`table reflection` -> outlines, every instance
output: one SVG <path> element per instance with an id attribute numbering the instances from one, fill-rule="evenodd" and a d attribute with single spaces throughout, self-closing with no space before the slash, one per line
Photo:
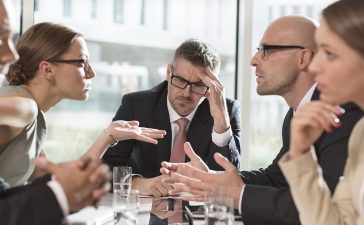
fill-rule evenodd
<path id="1" fill-rule="evenodd" d="M 189 218 L 188 218 L 184 209 L 186 202 L 183 201 L 179 199 L 174 199 L 170 198 L 172 199 L 153 199 L 150 214 L 149 221 L 149 225 L 156 225 L 179 224 L 192 224 Z"/>

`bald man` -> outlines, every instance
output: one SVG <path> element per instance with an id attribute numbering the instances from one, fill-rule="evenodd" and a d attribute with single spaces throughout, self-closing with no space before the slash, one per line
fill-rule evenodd
<path id="1" fill-rule="evenodd" d="M 207 169 L 188 146 L 184 149 L 191 159 L 190 165 L 179 165 L 167 163 L 163 163 L 162 173 L 167 174 L 173 171 L 178 173 L 172 173 L 170 178 L 165 179 L 165 182 L 172 183 L 175 188 L 174 192 L 182 191 L 189 191 L 196 194 L 203 193 L 200 191 L 209 191 L 215 194 L 222 190 L 234 199 L 235 208 L 242 214 L 244 224 L 300 224 L 299 217 L 286 181 L 277 163 L 282 156 L 289 148 L 290 121 L 295 111 L 304 104 L 319 98 L 319 94 L 314 79 L 314 75 L 308 72 L 308 67 L 316 50 L 314 35 L 317 26 L 309 19 L 298 16 L 287 16 L 276 19 L 268 26 L 260 42 L 257 53 L 253 57 L 250 64 L 256 68 L 257 92 L 261 95 L 278 95 L 283 97 L 290 108 L 285 117 L 282 129 L 283 145 L 275 159 L 267 168 L 254 171 L 242 171 L 238 173 L 230 163 L 221 156 L 215 155 L 216 161 L 226 170 L 219 174 L 201 171 Z M 331 133 L 324 132 L 320 138 L 315 144 L 318 161 L 322 169 L 324 178 L 331 191 L 335 190 L 339 177 L 343 174 L 343 170 L 347 156 L 347 148 L 349 136 L 354 125 L 364 114 L 360 109 L 351 103 L 343 106 L 347 112 L 340 119 L 343 125 L 340 129 L 336 129 Z M 176 184 L 177 183 L 184 183 L 184 185 Z"/>

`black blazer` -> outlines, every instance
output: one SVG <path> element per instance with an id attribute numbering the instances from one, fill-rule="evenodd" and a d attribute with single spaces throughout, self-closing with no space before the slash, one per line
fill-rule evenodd
<path id="1" fill-rule="evenodd" d="M 239 173 L 246 184 L 241 205 L 244 224 L 277 224 L 281 225 L 288 224 L 300 224 L 297 210 L 295 206 L 286 180 L 278 165 L 279 159 L 289 150 L 290 134 L 290 122 L 293 115 L 292 107 L 287 113 L 283 123 L 282 132 L 283 145 L 278 154 L 271 164 L 267 168 L 256 171 L 243 171 Z M 322 168 L 323 176 L 332 193 L 333 193 L 341 175 L 342 176 L 347 157 L 349 137 L 353 128 L 356 123 L 364 114 L 355 104 L 347 104 L 343 106 L 347 112 L 339 117 L 343 126 L 330 133 L 323 132 L 320 138 L 314 143 L 318 162 Z M 311 100 L 319 100 L 319 93 L 316 89 Z"/>
<path id="2" fill-rule="evenodd" d="M 47 180 L 49 180 L 49 175 L 31 184 L 8 189 L 6 184 L 1 177 L 0 180 L 0 223 L 8 225 L 58 225 L 62 224 L 63 213 L 53 192 L 46 184 Z"/>
<path id="3" fill-rule="evenodd" d="M 133 169 L 133 173 L 137 173 L 149 178 L 160 175 L 161 161 L 170 161 L 171 137 L 171 127 L 169 115 L 167 107 L 167 81 L 164 81 L 152 89 L 128 94 L 123 97 L 122 102 L 113 120 L 139 120 L 140 126 L 166 130 L 167 134 L 163 139 L 159 139 L 157 145 L 147 143 L 133 140 L 123 141 L 119 142 L 116 146 L 107 150 L 103 157 L 104 162 L 111 167 L 123 165 L 130 165 Z M 239 140 L 240 136 L 240 106 L 236 100 L 226 99 L 233 136 L 227 146 L 219 147 L 212 142 L 211 136 L 213 124 L 213 119 L 210 113 L 209 103 L 206 98 L 199 106 L 190 124 L 186 138 L 191 144 L 196 153 L 204 160 L 211 169 L 221 170 L 213 158 L 213 153 L 219 152 L 230 160 L 235 166 L 239 167 L 240 155 L 240 144 Z M 185 160 L 189 160 L 187 156 Z"/>

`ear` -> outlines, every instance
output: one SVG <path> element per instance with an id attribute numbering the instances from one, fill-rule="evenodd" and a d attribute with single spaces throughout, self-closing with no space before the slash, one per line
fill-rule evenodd
<path id="1" fill-rule="evenodd" d="M 171 64 L 168 64 L 166 68 L 166 80 L 169 81 L 171 76 Z"/>
<path id="2" fill-rule="evenodd" d="M 38 68 L 40 73 L 41 73 L 44 78 L 48 80 L 54 79 L 55 73 L 54 74 L 54 69 L 52 64 L 46 61 L 41 61 Z"/>
<path id="3" fill-rule="evenodd" d="M 310 50 L 308 49 L 303 49 L 301 54 L 300 57 L 299 66 L 298 66 L 300 70 L 304 70 L 307 71 L 310 64 L 312 60 L 313 54 L 314 53 Z"/>

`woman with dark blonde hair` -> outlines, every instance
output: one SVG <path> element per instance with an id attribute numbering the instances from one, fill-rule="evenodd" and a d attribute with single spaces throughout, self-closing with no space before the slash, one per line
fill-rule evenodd
<path id="1" fill-rule="evenodd" d="M 11 66 L 7 75 L 9 86 L 0 88 L 0 175 L 12 186 L 24 184 L 34 172 L 34 161 L 41 153 L 41 145 L 46 133 L 46 122 L 43 114 L 63 99 L 86 100 L 91 89 L 91 79 L 96 75 L 89 61 L 89 54 L 87 46 L 82 34 L 62 25 L 47 23 L 40 23 L 29 28 L 18 40 L 16 46 L 20 59 Z M 109 125 L 85 154 L 92 158 L 98 158 L 110 145 L 114 145 L 120 140 L 135 139 L 156 144 L 156 139 L 164 137 L 165 131 L 140 127 L 138 121 L 114 121 Z"/>
<path id="2" fill-rule="evenodd" d="M 319 101 L 309 103 L 300 109 L 292 119 L 290 151 L 280 161 L 280 165 L 288 181 L 302 224 L 312 225 L 325 224 L 333 225 L 338 224 L 364 224 L 364 117 L 359 121 L 352 132 L 349 143 L 349 154 L 344 173 L 332 197 L 330 192 L 323 178 L 322 173 L 315 156 L 313 144 L 320 136 L 323 130 L 331 132 L 335 129 L 339 129 L 344 121 L 340 121 L 337 116 L 345 113 L 338 105 L 352 101 L 364 110 L 364 1 L 354 0 L 342 0 L 334 3 L 323 10 L 321 24 L 316 34 L 316 39 L 319 49 L 309 69 L 316 74 L 316 78 L 321 95 Z"/>

